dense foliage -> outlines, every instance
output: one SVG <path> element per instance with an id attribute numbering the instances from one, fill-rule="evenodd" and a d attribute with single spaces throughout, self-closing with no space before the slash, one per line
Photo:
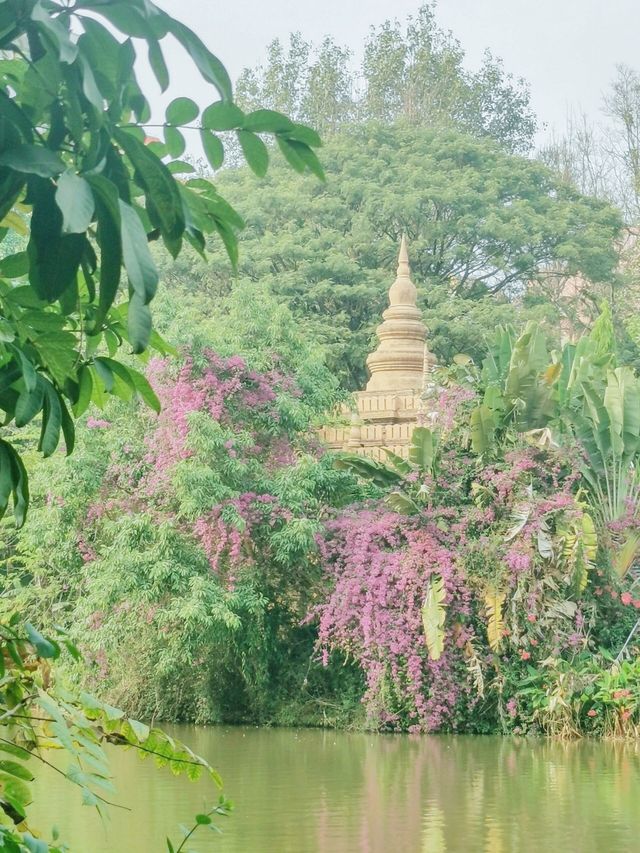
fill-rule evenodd
<path id="1" fill-rule="evenodd" d="M 520 322 L 527 317 L 558 319 L 557 310 L 527 283 L 546 280 L 552 268 L 560 281 L 579 271 L 591 280 L 612 282 L 618 257 L 612 242 L 619 232 L 620 218 L 607 204 L 580 196 L 539 163 L 503 153 L 491 140 L 480 141 L 453 131 L 432 131 L 400 124 L 393 127 L 367 125 L 336 136 L 324 147 L 323 160 L 328 177 L 326 184 L 285 173 L 276 165 L 260 185 L 246 169 L 230 170 L 219 176 L 219 187 L 239 200 L 237 206 L 247 223 L 238 275 L 240 281 L 266 284 L 322 342 L 330 346 L 330 367 L 352 388 L 363 387 L 365 358 L 391 282 L 401 233 L 408 234 L 413 274 L 431 333 L 430 344 L 443 363 L 472 346 L 471 355 L 481 359 L 486 351 L 486 331 L 500 322 Z M 209 266 L 186 254 L 163 272 L 173 286 L 218 297 L 233 286 L 234 278 L 224 253 L 213 250 Z"/>
<path id="2" fill-rule="evenodd" d="M 417 428 L 409 462 L 393 458 L 393 467 L 346 456 L 340 462 L 387 490 L 386 504 L 351 509 L 329 526 L 323 550 L 333 592 L 315 611 L 319 619 L 319 640 L 327 652 L 334 648 L 354 654 L 367 674 L 369 715 L 386 725 L 417 730 L 540 730 L 571 734 L 592 729 L 633 733 L 639 723 L 634 665 L 608 667 L 612 658 L 637 646 L 625 644 L 636 623 L 640 599 L 635 595 L 632 569 L 638 558 L 640 423 L 640 379 L 628 368 L 616 366 L 609 313 L 605 311 L 590 335 L 558 352 L 550 352 L 538 327 L 531 325 L 518 337 L 506 330 L 499 334 L 479 374 L 469 359 L 459 358 L 437 401 L 434 431 Z"/>
<path id="3" fill-rule="evenodd" d="M 365 52 L 363 97 L 354 98 L 344 53 L 328 42 L 308 69 L 308 46 L 296 37 L 287 56 L 274 44 L 267 69 L 243 76 L 241 110 L 222 66 L 194 33 L 146 0 L 66 3 L 0 0 L 0 402 L 5 430 L 0 441 L 0 517 L 12 501 L 15 520 L 22 527 L 32 491 L 31 525 L 19 533 L 4 520 L 0 641 L 1 717 L 0 846 L 12 853 L 58 851 L 34 836 L 26 821 L 32 758 L 47 762 L 46 747 L 65 748 L 71 759 L 64 776 L 95 806 L 111 788 L 101 744 L 121 743 L 191 776 L 216 772 L 184 745 L 134 718 L 359 725 L 378 729 L 635 734 L 639 725 L 635 574 L 640 548 L 640 381 L 625 359 L 606 308 L 590 335 L 558 351 L 559 306 L 550 304 L 544 286 L 577 276 L 617 296 L 620 217 L 608 204 L 584 196 L 541 164 L 512 154 L 529 148 L 534 126 L 526 89 L 489 56 L 479 73 L 465 71 L 460 45 L 436 27 L 431 6 L 424 6 L 404 35 L 391 23 L 372 35 Z M 400 233 L 407 232 L 432 346 L 444 364 L 465 349 L 437 378 L 431 421 L 415 430 L 409 460 L 390 456 L 388 465 L 325 453 L 313 430 L 346 395 L 342 387 L 359 387 L 370 334 L 382 310 Z M 161 44 L 176 38 L 217 95 L 204 110 L 185 96 L 172 101 L 149 139 L 150 106 L 137 81 L 134 62 L 142 45 L 161 90 L 170 84 Z M 232 160 L 214 185 L 181 158 L 194 131 L 213 171 Z M 328 183 L 316 155 L 317 133 L 263 104 L 319 121 L 333 135 L 326 152 Z M 238 164 L 240 154 L 262 179 L 276 145 L 286 160 L 261 185 Z M 157 324 L 176 350 L 153 328 L 149 307 L 157 288 L 160 266 L 171 288 L 158 301 Z M 224 797 L 187 832 L 187 838 L 231 807 Z M 500 321 L 525 326 L 523 332 L 486 333 Z M 242 262 L 235 234 L 247 220 Z M 629 339 L 638 333 L 631 316 L 625 318 Z M 197 259 L 212 249 L 210 267 Z"/>
<path id="4" fill-rule="evenodd" d="M 211 168 L 220 168 L 226 152 L 220 133 L 232 131 L 247 163 L 260 176 L 266 172 L 270 155 L 260 133 L 272 136 L 291 167 L 323 176 L 314 148 L 321 144 L 316 132 L 267 109 L 246 114 L 235 104 L 228 72 L 193 31 L 148 0 L 88 0 L 72 4 L 50 0 L 0 0 L 0 407 L 4 431 L 0 443 L 0 517 L 12 502 L 16 526 L 23 526 L 29 504 L 29 479 L 22 453 L 32 446 L 33 427 L 39 430 L 38 451 L 52 457 L 62 441 L 68 455 L 75 445 L 75 420 L 93 403 L 101 408 L 112 395 L 124 401 L 140 400 L 158 411 L 160 403 L 144 374 L 123 351 L 142 356 L 150 347 L 165 354 L 170 350 L 154 330 L 149 306 L 157 290 L 158 274 L 148 243 L 160 240 L 174 258 L 186 242 L 203 255 L 206 235 L 216 233 L 234 265 L 241 218 L 209 181 L 189 177 L 195 168 L 179 159 L 185 149 L 184 131 L 196 131 Z M 61 647 L 78 658 L 74 643 L 55 639 L 63 630 L 53 624 L 48 638 L 23 619 L 10 596 L 4 596 L 0 620 L 0 715 L 6 728 L 2 749 L 22 761 L 52 748 L 65 748 L 72 762 L 60 775 L 79 786 L 88 805 L 99 802 L 94 787 L 110 788 L 100 743 L 108 739 L 153 755 L 177 772 L 189 769 L 193 776 L 209 765 L 163 733 L 126 718 L 119 710 L 64 691 L 46 662 L 59 658 Z M 152 110 L 137 78 L 137 54 L 142 46 L 160 89 L 166 92 L 171 80 L 163 52 L 168 36 L 178 41 L 195 68 L 215 90 L 214 100 L 203 110 L 190 98 L 178 97 L 168 105 L 162 127 L 163 142 L 146 137 Z M 25 819 L 32 773 L 20 762 L 3 758 L 0 771 L 0 846 L 11 853 L 43 853 L 49 846 L 31 833 Z M 197 816 L 195 827 L 212 825 L 212 815 L 229 811 L 224 798 L 208 814 Z M 169 853 L 184 849 L 184 841 L 175 846 L 167 839 Z M 42 614 L 36 611 L 33 622 L 42 623 Z"/>
<path id="5" fill-rule="evenodd" d="M 179 159 L 185 148 L 184 131 L 196 130 L 213 169 L 223 164 L 224 146 L 218 131 L 234 131 L 247 162 L 258 175 L 265 174 L 270 156 L 259 132 L 273 134 L 290 166 L 323 175 L 312 146 L 321 144 L 316 133 L 272 111 L 258 110 L 246 116 L 233 102 L 231 83 L 225 69 L 194 32 L 146 0 L 131 2 L 42 3 L 32 0 L 3 0 L 0 8 L 0 240 L 17 233 L 27 236 L 26 251 L 3 255 L 0 265 L 0 298 L 2 302 L 0 407 L 5 425 L 14 422 L 19 429 L 41 415 L 40 451 L 50 457 L 63 437 L 68 453 L 74 449 L 74 419 L 92 402 L 100 406 L 110 393 L 127 400 L 138 395 L 154 408 L 158 404 L 143 374 L 116 357 L 123 344 L 138 354 L 163 344 L 153 332 L 149 305 L 156 292 L 159 277 L 147 243 L 159 239 L 174 258 L 187 240 L 202 255 L 207 234 L 216 233 L 234 265 L 237 259 L 237 232 L 243 221 L 210 182 L 188 177 L 195 169 Z M 151 67 L 163 92 L 170 82 L 161 42 L 170 35 L 182 45 L 204 79 L 214 87 L 219 98 L 202 110 L 190 98 L 178 97 L 168 105 L 163 124 L 164 142 L 148 142 L 146 128 L 152 112 L 136 76 L 137 43 L 146 46 Z M 28 475 L 12 443 L 1 439 L 0 513 L 4 512 L 12 495 L 16 521 L 23 523 L 28 503 Z M 125 276 L 129 298 L 122 294 Z"/>
<path id="6" fill-rule="evenodd" d="M 404 30 L 398 21 L 386 21 L 381 27 L 372 30 L 365 44 L 361 66 L 354 72 L 350 50 L 337 46 L 329 36 L 317 48 L 305 41 L 299 33 L 292 34 L 287 50 L 277 39 L 268 46 L 266 63 L 253 69 L 245 69 L 237 82 L 238 99 L 243 106 L 267 105 L 311 124 L 327 137 L 353 122 L 381 121 L 390 124 L 400 119 L 427 128 L 454 128 L 479 138 L 490 137 L 510 152 L 526 152 L 532 147 L 537 121 L 530 105 L 530 94 L 526 82 L 505 72 L 502 62 L 486 50 L 480 69 L 468 71 L 464 49 L 451 33 L 443 30 L 437 24 L 434 3 L 424 3 L 414 17 L 409 17 Z"/>
<path id="7" fill-rule="evenodd" d="M 17 539 L 9 573 L 20 605 L 47 614 L 50 621 L 76 627 L 89 668 L 89 684 L 140 717 L 200 720 L 293 720 L 304 695 L 309 723 L 325 719 L 316 699 L 320 686 L 307 677 L 314 643 L 313 628 L 301 625 L 320 575 L 313 544 L 328 508 L 351 500 L 358 493 L 352 477 L 334 469 L 331 458 L 320 453 L 311 426 L 339 397 L 336 384 L 314 344 L 306 342 L 290 314 L 268 297 L 244 291 L 222 310 L 250 325 L 229 328 L 226 345 L 218 328 L 219 348 L 224 351 L 237 333 L 244 334 L 246 358 L 215 353 L 208 342 L 183 354 L 180 363 L 152 362 L 149 375 L 162 403 L 161 415 L 133 417 L 128 407 L 113 407 L 104 418 L 89 417 L 74 456 L 66 462 L 61 457 L 34 473 L 34 505 L 30 525 Z M 136 651 L 137 666 L 133 672 L 119 652 L 125 646 Z M 331 675 L 318 669 L 315 677 L 330 688 Z"/>
<path id="8" fill-rule="evenodd" d="M 205 344 L 182 355 L 180 367 L 155 362 L 149 376 L 164 406 L 159 419 L 144 415 L 135 422 L 116 406 L 105 419 L 89 418 L 75 457 L 33 475 L 38 490 L 31 527 L 12 542 L 7 578 L 21 607 L 46 611 L 79 639 L 93 670 L 75 674 L 133 713 L 176 719 L 367 725 L 383 729 L 632 734 L 639 723 L 634 628 L 640 607 L 633 568 L 638 555 L 640 382 L 633 372 L 616 364 L 610 318 L 606 310 L 589 337 L 555 352 L 534 324 L 519 335 L 505 329 L 496 337 L 481 370 L 466 356 L 439 373 L 432 424 L 416 429 L 408 461 L 392 456 L 387 464 L 323 453 L 312 437 L 313 420 L 338 392 L 315 346 L 297 334 L 294 319 L 264 293 L 252 321 L 263 363 L 247 348 L 246 358 L 218 355 Z M 139 666 L 132 673 L 119 654 L 124 646 L 135 651 Z M 232 314 L 243 300 L 240 296 L 224 309 Z"/>

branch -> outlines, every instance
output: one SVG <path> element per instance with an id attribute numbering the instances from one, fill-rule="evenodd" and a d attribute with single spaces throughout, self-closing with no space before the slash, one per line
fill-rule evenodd
<path id="1" fill-rule="evenodd" d="M 77 785 L 66 773 L 47 760 L 37 751 L 31 751 L 26 748 L 21 746 L 6 738 L 0 737 L 0 742 L 8 744 L 26 753 L 26 757 L 35 757 L 44 764 L 65 778 L 69 783 Z M 107 805 L 124 810 L 131 811 L 130 808 L 110 801 L 103 797 L 99 794 L 92 792 L 95 797 L 102 802 Z"/>

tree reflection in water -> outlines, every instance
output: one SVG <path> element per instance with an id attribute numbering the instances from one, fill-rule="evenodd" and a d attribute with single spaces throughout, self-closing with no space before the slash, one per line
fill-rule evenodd
<path id="1" fill-rule="evenodd" d="M 371 735 L 308 730 L 236 728 L 177 728 L 175 732 L 219 767 L 225 780 L 225 792 L 237 802 L 234 816 L 224 825 L 224 836 L 198 840 L 199 853 L 531 853 L 566 851 L 573 853 L 625 853 L 640 850 L 640 749 L 635 744 L 582 741 L 568 743 L 494 737 Z M 202 806 L 211 793 L 204 785 L 185 786 L 129 755 L 114 754 L 120 802 L 126 802 L 134 811 L 116 814 L 105 832 L 95 833 L 95 818 L 78 803 L 69 802 L 63 787 L 50 780 L 41 811 L 44 826 L 56 823 L 75 851 L 114 853 L 128 849 L 126 840 L 135 827 L 136 853 L 156 853 L 163 849 L 164 837 Z"/>

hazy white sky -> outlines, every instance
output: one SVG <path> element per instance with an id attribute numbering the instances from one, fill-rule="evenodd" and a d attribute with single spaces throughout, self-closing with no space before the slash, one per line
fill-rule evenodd
<path id="1" fill-rule="evenodd" d="M 569 105 L 579 106 L 595 118 L 599 115 L 602 94 L 612 77 L 617 63 L 624 63 L 640 69 L 640 0 L 439 0 L 437 16 L 441 25 L 452 30 L 467 52 L 470 66 L 478 65 L 485 47 L 504 59 L 507 70 L 526 78 L 531 85 L 533 105 L 542 121 L 561 128 Z M 162 7 L 191 26 L 223 61 L 234 78 L 244 66 L 256 64 L 264 55 L 265 45 L 275 37 L 286 39 L 291 31 L 300 30 L 306 39 L 318 41 L 328 33 L 338 42 L 359 51 L 370 26 L 391 17 L 403 20 L 419 8 L 420 0 L 252 0 L 156 0 Z M 195 74 L 185 68 L 176 81 L 183 94 L 190 90 L 202 104 L 208 96 Z"/>

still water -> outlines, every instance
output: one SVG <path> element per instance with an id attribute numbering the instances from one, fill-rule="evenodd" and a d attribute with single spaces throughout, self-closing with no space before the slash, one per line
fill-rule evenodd
<path id="1" fill-rule="evenodd" d="M 463 736 L 377 736 L 312 730 L 172 727 L 171 731 L 207 758 L 223 773 L 226 793 L 237 803 L 232 817 L 222 820 L 224 836 L 202 831 L 189 848 L 202 853 L 460 853 L 600 853 L 640 851 L 640 745 L 587 742 L 566 743 Z M 118 788 L 117 800 L 132 811 L 113 811 L 106 826 L 85 806 L 69 785 L 51 780 L 38 791 L 38 826 L 56 825 L 75 853 L 164 853 L 166 836 L 181 840 L 177 824 L 186 822 L 216 795 L 211 785 L 179 779 L 128 752 L 112 749 L 110 754 Z"/>

